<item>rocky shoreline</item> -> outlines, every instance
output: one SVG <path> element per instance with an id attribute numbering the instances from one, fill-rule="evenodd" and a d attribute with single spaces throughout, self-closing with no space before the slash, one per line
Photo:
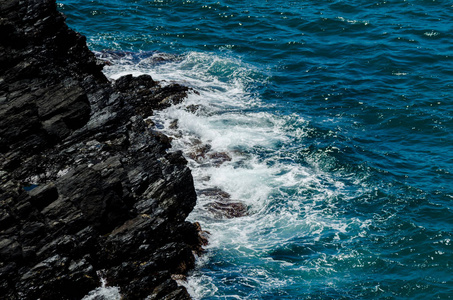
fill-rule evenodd
<path id="1" fill-rule="evenodd" d="M 182 278 L 195 265 L 194 253 L 200 253 L 205 240 L 198 225 L 184 221 L 195 205 L 197 198 L 191 173 L 181 152 L 171 152 L 169 138 L 153 129 L 153 124 L 145 121 L 154 111 L 182 101 L 190 90 L 176 83 L 164 86 L 147 75 L 136 77 L 124 76 L 112 83 L 102 73 L 102 65 L 87 47 L 85 38 L 67 27 L 62 14 L 57 11 L 55 0 L 3 0 L 0 5 L 0 295 L 6 299 L 80 299 L 90 291 L 101 285 L 101 276 L 109 285 L 119 287 L 123 299 L 191 299 L 184 287 L 178 286 L 173 278 Z"/>

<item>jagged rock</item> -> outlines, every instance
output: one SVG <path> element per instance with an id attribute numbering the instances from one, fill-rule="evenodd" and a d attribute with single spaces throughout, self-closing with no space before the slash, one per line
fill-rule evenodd
<path id="1" fill-rule="evenodd" d="M 189 296 L 185 290 L 174 285 L 176 284 L 170 280 L 168 280 L 163 283 L 154 289 L 152 293 L 149 298 L 151 300 L 181 300 L 185 299 Z"/>
<path id="2" fill-rule="evenodd" d="M 210 188 L 198 190 L 198 194 L 209 197 L 210 198 L 221 201 L 225 201 L 230 200 L 231 196 L 230 194 L 226 192 L 219 188 L 215 187 L 214 188 Z"/>
<path id="3" fill-rule="evenodd" d="M 244 203 L 237 201 L 212 201 L 204 206 L 212 213 L 214 217 L 219 218 L 235 218 L 245 216 L 249 213 L 247 207 Z"/>
<path id="4" fill-rule="evenodd" d="M 190 88 L 173 83 L 162 87 L 155 81 L 154 81 L 150 75 L 141 75 L 137 77 L 133 77 L 132 75 L 126 75 L 116 80 L 115 87 L 122 93 L 126 100 L 126 101 L 134 103 L 136 107 L 136 112 L 146 118 L 147 117 L 152 115 L 152 109 L 162 109 L 168 107 L 173 104 L 179 104 L 187 95 Z"/>
<path id="5" fill-rule="evenodd" d="M 186 274 L 194 265 L 194 252 L 201 253 L 207 236 L 198 226 L 184 221 L 197 202 L 191 173 L 181 152 L 170 152 L 170 139 L 152 128 L 153 124 L 143 120 L 157 109 L 181 102 L 190 89 L 177 84 L 162 85 L 148 75 L 122 77 L 112 85 L 102 73 L 102 65 L 88 49 L 84 37 L 68 28 L 64 22 L 64 17 L 57 11 L 55 0 L 2 0 L 0 5 L 0 120 L 0 295 L 6 299 L 79 299 L 100 285 L 99 270 L 110 284 L 119 286 L 123 299 L 143 299 L 148 296 L 163 299 L 189 299 L 187 292 L 172 279 L 172 274 Z"/>
<path id="6" fill-rule="evenodd" d="M 228 193 L 218 188 L 211 188 L 207 189 L 199 190 L 198 194 L 210 198 L 211 202 L 203 206 L 216 218 L 222 219 L 223 218 L 233 218 L 245 216 L 248 214 L 248 208 L 243 202 L 231 200 L 231 195 Z"/>
<path id="7" fill-rule="evenodd" d="M 195 145 L 192 149 L 192 151 L 187 154 L 189 158 L 193 159 L 194 160 L 199 163 L 202 163 L 207 157 L 208 152 L 211 150 L 211 146 L 208 144 L 201 144 L 199 145 Z"/>
<path id="8" fill-rule="evenodd" d="M 222 152 L 212 151 L 211 145 L 207 144 L 203 144 L 199 141 L 195 141 L 191 151 L 187 153 L 187 156 L 198 163 L 207 166 L 214 166 L 218 167 L 224 163 L 232 160 L 231 156 L 226 152 Z"/>

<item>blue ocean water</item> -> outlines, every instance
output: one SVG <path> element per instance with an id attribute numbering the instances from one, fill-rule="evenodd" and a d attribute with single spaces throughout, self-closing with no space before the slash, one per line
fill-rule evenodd
<path id="1" fill-rule="evenodd" d="M 107 0 L 99 1 L 61 0 L 58 7 L 66 15 L 69 26 L 87 36 L 89 47 L 114 63 L 104 71 L 112 79 L 128 73 L 147 73 L 159 80 L 174 81 L 191 86 L 199 92 L 190 95 L 185 103 L 157 114 L 153 118 L 163 132 L 173 137 L 173 148 L 185 150 L 194 176 L 197 190 L 218 188 L 248 207 L 249 215 L 233 219 L 215 217 L 208 208 L 212 198 L 200 192 L 199 203 L 189 218 L 210 232 L 210 243 L 185 285 L 194 299 L 452 299 L 453 293 L 453 1 L 430 0 L 346 1 L 297 1 Z M 190 156 L 202 146 L 210 151 L 204 156 Z M 219 153 L 231 159 L 216 164 L 212 159 Z"/>

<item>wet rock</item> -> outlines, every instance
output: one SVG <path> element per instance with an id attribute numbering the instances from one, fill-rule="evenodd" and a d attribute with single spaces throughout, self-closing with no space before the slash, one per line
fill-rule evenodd
<path id="1" fill-rule="evenodd" d="M 121 77 L 115 81 L 115 87 L 121 92 L 126 92 L 131 91 L 139 93 L 140 92 L 144 93 L 144 92 L 153 88 L 157 84 L 150 75 L 141 75 L 137 77 L 133 77 L 133 76 L 129 74 Z"/>
<path id="2" fill-rule="evenodd" d="M 200 104 L 190 104 L 192 105 L 187 105 L 185 108 L 185 110 L 193 114 L 201 114 L 205 115 L 209 113 L 206 107 Z M 200 94 L 196 91 L 194 91 L 195 94 Z"/>
<path id="3" fill-rule="evenodd" d="M 201 105 L 197 105 L 191 104 L 193 105 L 189 105 L 186 107 L 186 111 L 187 111 L 194 114 L 201 108 Z"/>
<path id="4" fill-rule="evenodd" d="M 226 152 L 211 152 L 213 153 L 209 153 L 207 156 L 212 164 L 216 166 L 219 166 L 224 163 L 232 160 L 231 156 Z"/>
<path id="5" fill-rule="evenodd" d="M 207 157 L 208 152 L 211 150 L 211 146 L 207 144 L 200 144 L 193 147 L 191 152 L 187 153 L 188 157 L 194 160 L 199 163 L 202 163 Z"/>
<path id="6" fill-rule="evenodd" d="M 214 201 L 204 206 L 212 213 L 215 218 L 234 218 L 246 216 L 248 214 L 247 207 L 244 203 L 236 201 L 230 201 L 226 202 L 220 201 Z"/>
<path id="7" fill-rule="evenodd" d="M 186 290 L 182 288 L 178 288 L 178 287 L 174 281 L 168 280 L 163 283 L 154 289 L 152 293 L 149 298 L 151 300 L 181 300 L 190 298 Z"/>
<path id="8" fill-rule="evenodd" d="M 215 188 L 214 186 L 214 188 L 210 188 L 198 190 L 197 192 L 200 196 L 201 195 L 208 197 L 212 199 L 224 201 L 229 200 L 231 197 L 232 196 L 228 193 L 224 191 L 219 188 Z"/>
<path id="9" fill-rule="evenodd" d="M 156 99 L 158 99 L 158 107 L 161 108 L 165 108 L 171 105 L 177 104 L 181 103 L 184 98 L 186 97 L 188 92 L 189 92 L 189 88 L 178 84 L 173 83 L 171 84 L 166 86 L 161 89 L 156 95 Z"/>
<path id="10" fill-rule="evenodd" d="M 207 189 L 199 190 L 197 194 L 208 197 L 211 201 L 203 206 L 216 218 L 222 219 L 223 218 L 231 218 L 242 217 L 248 215 L 248 208 L 243 202 L 239 201 L 231 200 L 231 195 L 228 193 L 218 188 L 211 188 Z"/>
<path id="11" fill-rule="evenodd" d="M 169 128 L 172 129 L 178 129 L 178 122 L 180 122 L 176 119 L 174 120 L 170 123 L 170 124 Z"/>
<path id="12" fill-rule="evenodd" d="M 153 129 L 153 124 L 144 120 L 156 110 L 181 102 L 190 89 L 177 84 L 164 85 L 155 81 L 148 75 L 122 77 L 112 84 L 103 75 L 102 66 L 86 46 L 85 38 L 67 27 L 53 0 L 33 1 L 4 0 L 0 2 L 0 116 L 0 293 L 5 299 L 80 299 L 90 291 L 100 285 L 99 270 L 110 284 L 119 286 L 123 299 L 144 299 L 150 295 L 163 299 L 189 299 L 187 292 L 172 279 L 172 274 L 186 274 L 194 265 L 194 253 L 200 253 L 206 240 L 201 237 L 201 228 L 184 220 L 196 204 L 196 196 L 191 173 L 181 152 L 171 152 L 171 139 Z"/>
<path id="13" fill-rule="evenodd" d="M 200 255 L 203 251 L 204 253 L 204 249 L 201 246 L 205 246 L 209 244 L 209 238 L 210 232 L 208 231 L 202 230 L 201 225 L 197 222 L 193 223 L 193 224 L 198 232 L 198 242 L 200 246 L 198 250 L 199 250 Z"/>
<path id="14" fill-rule="evenodd" d="M 152 109 L 162 109 L 168 107 L 173 104 L 179 104 L 187 95 L 189 88 L 173 83 L 162 87 L 158 82 L 154 81 L 150 75 L 141 75 L 137 77 L 133 77 L 132 75 L 125 75 L 115 81 L 115 86 L 122 94 L 126 101 L 135 104 L 136 112 L 145 118 L 152 115 Z"/>
<path id="15" fill-rule="evenodd" d="M 187 156 L 198 163 L 208 166 L 214 166 L 218 167 L 224 163 L 232 160 L 231 156 L 226 152 L 222 152 L 212 151 L 212 147 L 208 144 L 203 144 L 200 140 L 192 141 L 193 145 L 191 151 L 187 153 Z"/>

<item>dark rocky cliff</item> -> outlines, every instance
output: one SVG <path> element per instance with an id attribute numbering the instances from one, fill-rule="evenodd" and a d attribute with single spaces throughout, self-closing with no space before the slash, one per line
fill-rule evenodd
<path id="1" fill-rule="evenodd" d="M 0 5 L 0 294 L 5 299 L 80 299 L 90 291 L 100 285 L 100 276 L 106 279 L 109 285 L 119 286 L 124 299 L 142 299 L 152 294 L 151 299 L 190 299 L 188 293 L 171 278 L 176 274 L 184 275 L 194 264 L 194 252 L 199 251 L 202 242 L 197 225 L 184 221 L 197 202 L 192 176 L 181 153 L 171 152 L 169 138 L 157 132 L 144 120 L 152 111 L 182 100 L 188 91 L 185 87 L 175 84 L 163 87 L 149 76 L 124 76 L 112 84 L 102 74 L 102 67 L 86 46 L 85 38 L 67 27 L 53 0 L 1 0 Z"/>

